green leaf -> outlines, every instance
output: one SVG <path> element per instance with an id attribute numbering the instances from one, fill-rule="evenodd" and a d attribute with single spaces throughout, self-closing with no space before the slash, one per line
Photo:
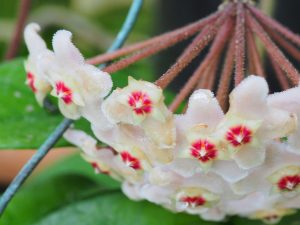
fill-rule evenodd
<path id="1" fill-rule="evenodd" d="M 22 188 L 20 192 L 13 198 L 0 220 L 0 225 L 30 225 L 45 216 L 49 213 L 62 207 L 66 204 L 70 204 L 75 203 L 77 199 L 80 199 L 85 191 L 96 187 L 101 188 L 92 180 L 80 175 L 76 175 L 68 174 L 70 175 L 57 176 L 42 182 L 33 182 Z"/>
<path id="2" fill-rule="evenodd" d="M 93 197 L 71 204 L 53 212 L 35 224 L 36 225 L 54 225 L 58 224 L 63 225 L 70 225 L 68 224 L 77 225 L 94 225 L 98 224 L 105 225 L 155 225 L 159 224 L 168 225 L 204 225 L 215 224 L 217 223 L 204 222 L 197 216 L 193 216 L 185 214 L 175 214 L 153 204 L 144 201 L 140 202 L 135 202 L 130 200 L 120 193 L 108 193 L 97 197 Z"/>

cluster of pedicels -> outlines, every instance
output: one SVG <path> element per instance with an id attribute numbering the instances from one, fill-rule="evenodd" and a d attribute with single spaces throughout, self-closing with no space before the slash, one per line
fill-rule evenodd
<path id="1" fill-rule="evenodd" d="M 27 73 L 27 83 L 35 95 L 38 102 L 42 105 L 46 95 L 50 93 L 58 98 L 60 111 L 66 117 L 72 119 L 85 118 L 90 122 L 92 130 L 96 138 L 110 147 L 98 147 L 96 139 L 79 130 L 69 129 L 64 136 L 67 140 L 81 148 L 83 158 L 91 164 L 97 173 L 107 174 L 122 182 L 123 192 L 130 198 L 136 200 L 146 199 L 176 212 L 185 212 L 198 215 L 207 220 L 221 221 L 228 215 L 235 215 L 262 220 L 268 223 L 276 223 L 285 215 L 293 214 L 300 206 L 300 130 L 296 120 L 300 113 L 300 88 L 296 87 L 279 93 L 269 94 L 268 85 L 264 78 L 252 75 L 244 79 L 230 94 L 230 108 L 225 115 L 211 90 L 198 89 L 190 96 L 185 114 L 173 114 L 165 105 L 163 92 L 161 88 L 150 82 L 128 78 L 128 87 L 112 89 L 112 81 L 110 75 L 85 62 L 84 58 L 71 41 L 71 32 L 59 30 L 53 37 L 53 51 L 47 49 L 46 44 L 38 34 L 39 28 L 38 24 L 29 24 L 25 30 L 25 40 L 30 53 L 25 65 Z"/>

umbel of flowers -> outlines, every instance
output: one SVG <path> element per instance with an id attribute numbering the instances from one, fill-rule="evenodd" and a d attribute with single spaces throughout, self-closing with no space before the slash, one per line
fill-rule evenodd
<path id="1" fill-rule="evenodd" d="M 41 105 L 48 93 L 58 98 L 60 111 L 66 118 L 75 119 L 83 117 L 89 121 L 97 140 L 82 131 L 70 129 L 63 136 L 82 150 L 82 157 L 93 166 L 96 173 L 104 173 L 122 182 L 123 192 L 130 198 L 134 200 L 146 199 L 175 212 L 185 212 L 198 215 L 206 220 L 222 221 L 226 216 L 235 215 L 256 219 L 261 219 L 267 223 L 277 223 L 283 216 L 293 214 L 300 206 L 300 166 L 299 131 L 297 119 L 300 114 L 300 88 L 296 87 L 279 93 L 270 94 L 266 80 L 261 77 L 251 75 L 244 79 L 230 94 L 230 106 L 228 111 L 224 113 L 213 93 L 207 89 L 196 89 L 190 97 L 184 114 L 174 114 L 165 106 L 163 91 L 160 87 L 152 83 L 128 77 L 128 86 L 113 90 L 110 75 L 87 63 L 71 41 L 71 32 L 59 30 L 53 37 L 53 51 L 49 50 L 38 34 L 39 28 L 38 24 L 29 24 L 25 30 L 25 39 L 30 53 L 25 65 L 27 73 L 27 83 Z M 97 141 L 107 144 L 106 148 L 98 148 Z"/>

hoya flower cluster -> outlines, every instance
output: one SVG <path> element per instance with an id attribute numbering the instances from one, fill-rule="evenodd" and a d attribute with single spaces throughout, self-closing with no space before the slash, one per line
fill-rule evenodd
<path id="1" fill-rule="evenodd" d="M 53 39 L 53 51 L 47 49 L 45 44 L 38 34 L 39 27 L 35 24 L 31 24 L 26 27 L 25 38 L 30 54 L 25 64 L 27 72 L 27 83 L 41 105 L 48 92 L 59 98 L 59 107 L 63 115 L 71 119 L 85 118 L 91 123 L 91 127 L 98 140 L 108 145 L 106 148 L 99 148 L 94 138 L 79 130 L 70 130 L 65 133 L 65 138 L 82 149 L 82 157 L 91 164 L 97 173 L 107 174 L 122 182 L 122 189 L 129 198 L 136 200 L 146 199 L 175 212 L 185 212 L 198 215 L 207 220 L 219 221 L 230 215 L 235 215 L 262 220 L 269 223 L 276 223 L 285 215 L 293 214 L 300 206 L 300 131 L 297 121 L 300 111 L 300 88 L 296 87 L 280 93 L 270 94 L 266 80 L 260 77 L 252 75 L 243 80 L 230 94 L 230 108 L 225 114 L 210 90 L 198 89 L 190 96 L 186 113 L 178 115 L 170 112 L 166 106 L 162 89 L 154 84 L 129 77 L 127 87 L 113 90 L 110 75 L 85 62 L 81 54 L 71 41 L 71 33 L 63 30 L 57 32 Z"/>

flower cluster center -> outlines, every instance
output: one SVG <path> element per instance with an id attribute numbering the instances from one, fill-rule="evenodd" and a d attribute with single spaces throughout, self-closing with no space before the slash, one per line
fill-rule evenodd
<path id="1" fill-rule="evenodd" d="M 134 170 L 138 170 L 142 169 L 141 165 L 140 160 L 135 157 L 132 156 L 129 152 L 125 151 L 124 151 L 120 153 L 122 160 L 127 166 L 133 168 Z"/>
<path id="2" fill-rule="evenodd" d="M 179 200 L 182 202 L 186 204 L 188 206 L 186 207 L 195 208 L 201 206 L 203 206 L 206 202 L 206 200 L 201 196 L 196 196 L 190 197 L 192 196 L 185 196 L 187 197 L 183 197 Z"/>
<path id="3" fill-rule="evenodd" d="M 251 142 L 252 138 L 252 131 L 247 127 L 243 125 L 237 125 L 239 126 L 232 127 L 227 131 L 226 136 L 226 140 L 230 142 L 232 146 L 237 147 L 244 144 Z"/>
<path id="4" fill-rule="evenodd" d="M 206 162 L 215 159 L 217 156 L 217 150 L 214 144 L 209 141 L 206 139 L 199 139 L 192 143 L 191 147 L 190 148 L 190 152 L 191 156 L 197 159 L 202 162 Z"/>
<path id="5" fill-rule="evenodd" d="M 141 91 L 134 91 L 136 92 L 132 92 L 130 96 L 129 95 L 128 103 L 133 109 L 133 110 L 137 115 L 141 115 L 148 114 L 151 112 L 152 108 L 152 102 L 149 96 L 145 93 Z"/>
<path id="6" fill-rule="evenodd" d="M 63 100 L 65 104 L 69 104 L 72 103 L 72 90 L 68 87 L 62 82 L 57 82 L 56 85 L 56 92 L 57 96 Z"/>
<path id="7" fill-rule="evenodd" d="M 285 191 L 292 191 L 297 188 L 300 183 L 300 175 L 295 175 L 293 176 L 286 176 L 280 179 L 278 183 L 278 186 L 280 190 Z"/>

